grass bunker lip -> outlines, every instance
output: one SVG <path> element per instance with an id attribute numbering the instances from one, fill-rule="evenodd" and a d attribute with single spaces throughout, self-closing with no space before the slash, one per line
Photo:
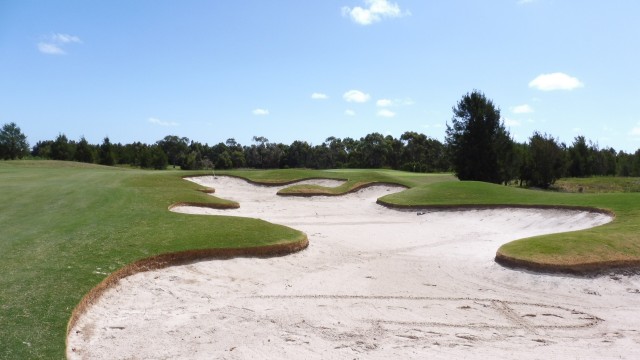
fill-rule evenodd
<path id="1" fill-rule="evenodd" d="M 253 257 L 257 258 L 283 256 L 296 252 L 304 250 L 309 244 L 308 239 L 305 235 L 300 241 L 256 247 L 240 248 L 230 248 L 208 249 L 191 250 L 172 253 L 162 254 L 136 261 L 112 273 L 83 297 L 79 304 L 74 309 L 67 325 L 67 335 L 75 325 L 77 321 L 87 310 L 92 305 L 101 297 L 103 293 L 115 285 L 122 279 L 137 273 L 155 270 L 173 266 L 182 265 L 198 261 L 215 260 L 221 260 L 239 257 Z"/>
<path id="2" fill-rule="evenodd" d="M 134 299 L 134 293 L 152 301 L 160 310 L 114 303 L 114 321 L 98 317 L 113 313 L 102 309 L 78 323 L 79 335 L 72 331 L 70 345 L 77 348 L 80 355 L 94 353 L 79 341 L 84 335 L 91 340 L 91 327 L 105 336 L 117 336 L 108 346 L 128 347 L 120 342 L 145 328 L 166 330 L 178 337 L 172 340 L 161 334 L 154 335 L 177 355 L 181 351 L 194 351 L 219 357 L 232 348 L 235 356 L 244 357 L 248 349 L 273 356 L 299 358 L 330 349 L 337 354 L 350 355 L 349 349 L 360 349 L 361 354 L 403 356 L 402 345 L 409 341 L 428 352 L 433 344 L 425 334 L 439 333 L 437 341 L 455 354 L 455 349 L 446 345 L 468 342 L 483 352 L 492 347 L 493 342 L 482 335 L 489 329 L 499 338 L 515 331 L 532 346 L 564 344 L 562 338 L 589 337 L 610 321 L 601 308 L 584 305 L 574 297 L 559 303 L 536 283 L 513 281 L 513 277 L 530 280 L 534 275 L 524 272 L 513 272 L 486 262 L 502 241 L 556 231 L 586 228 L 607 222 L 611 217 L 605 212 L 584 212 L 585 208 L 548 207 L 534 209 L 530 206 L 496 209 L 492 206 L 429 209 L 425 216 L 416 216 L 407 210 L 426 209 L 422 206 L 392 210 L 375 204 L 377 197 L 388 193 L 385 187 L 370 187 L 343 197 L 283 198 L 276 195 L 277 189 L 257 188 L 243 181 L 220 179 L 217 196 L 234 198 L 242 205 L 237 210 L 193 209 L 195 213 L 256 217 L 265 214 L 264 220 L 303 230 L 310 235 L 311 247 L 296 255 L 255 261 L 247 259 L 195 263 L 187 266 L 165 268 L 158 272 L 145 272 L 124 283 L 109 299 Z M 527 287 L 536 286 L 529 297 L 501 285 Z M 170 321 L 165 313 L 177 319 L 203 319 L 202 326 L 194 320 L 182 325 Z M 573 279 L 564 277 L 546 277 L 550 281 L 560 284 Z M 196 337 L 210 330 L 216 331 L 207 333 L 210 342 L 203 344 Z M 228 193 L 224 184 L 238 184 L 238 192 Z M 251 334 L 238 343 L 239 332 Z M 551 289 L 567 290 L 565 286 L 549 285 Z M 134 315 L 144 313 L 151 310 L 149 318 Z M 193 342 L 180 334 L 193 334 Z M 111 325 L 123 330 L 108 332 Z M 343 337 L 350 332 L 364 336 Z M 252 200 L 243 200 L 243 195 L 252 195 Z M 454 230 L 467 231 L 459 237 Z M 428 228 L 432 224 L 441 224 L 436 228 Z"/>
<path id="3" fill-rule="evenodd" d="M 206 193 L 202 188 L 181 180 L 183 176 L 211 175 L 198 171 L 147 171 L 52 161 L 9 161 L 0 163 L 0 181 L 5 190 L 0 220 L 4 238 L 0 245 L 0 269 L 5 275 L 0 280 L 0 316 L 2 320 L 0 357 L 17 358 L 59 358 L 64 356 L 64 338 L 70 312 L 87 293 L 110 273 L 135 261 L 157 255 L 195 249 L 260 246 L 284 240 L 299 241 L 297 232 L 260 221 L 222 217 L 205 219 L 171 214 L 167 209 L 176 204 L 200 204 L 208 208 L 230 207 L 229 202 Z M 312 177 L 348 179 L 351 183 L 362 182 L 397 183 L 409 188 L 395 196 L 381 198 L 389 203 L 413 206 L 504 203 L 526 206 L 533 204 L 561 205 L 594 207 L 615 213 L 615 219 L 609 224 L 588 230 L 526 239 L 505 245 L 503 254 L 511 258 L 545 263 L 541 257 L 558 254 L 569 259 L 583 259 L 585 263 L 593 263 L 595 253 L 608 269 L 635 275 L 638 267 L 633 261 L 640 260 L 640 205 L 640 193 L 552 193 L 457 181 L 449 174 L 419 174 L 380 170 L 341 170 L 321 171 L 295 170 L 219 172 L 262 182 L 280 183 Z M 632 269 L 617 270 L 615 261 L 623 259 Z"/>

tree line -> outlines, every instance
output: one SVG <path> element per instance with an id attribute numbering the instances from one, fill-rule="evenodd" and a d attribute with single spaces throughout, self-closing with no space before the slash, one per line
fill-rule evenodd
<path id="1" fill-rule="evenodd" d="M 567 145 L 550 135 L 536 132 L 524 143 L 515 142 L 502 123 L 499 109 L 480 91 L 465 94 L 453 109 L 451 124 L 447 124 L 445 143 L 418 132 L 407 131 L 398 138 L 374 132 L 358 139 L 330 137 L 320 144 L 314 145 L 298 139 L 289 144 L 271 142 L 263 136 L 254 136 L 250 145 L 242 145 L 232 138 L 214 145 L 199 142 L 175 135 L 168 135 L 153 144 L 137 142 L 129 144 L 112 143 L 107 136 L 101 144 L 90 144 L 83 136 L 77 141 L 68 139 L 64 134 L 59 134 L 54 140 L 38 141 L 31 149 L 16 123 L 5 124 L 0 132 L 0 158 L 11 159 L 27 157 L 101 164 L 110 166 L 125 165 L 149 169 L 165 169 L 169 166 L 186 170 L 250 168 L 263 169 L 286 168 L 308 168 L 319 169 L 342 168 L 385 168 L 415 172 L 453 172 L 462 180 L 474 180 L 505 184 L 516 180 L 521 185 L 534 186 L 546 188 L 562 177 L 617 176 L 640 176 L 640 149 L 633 154 L 602 147 L 578 135 L 571 144 Z"/>
<path id="2" fill-rule="evenodd" d="M 506 184 L 514 180 L 523 185 L 547 188 L 562 177 L 619 176 L 640 176 L 640 148 L 633 155 L 610 148 L 600 149 L 598 145 L 586 140 L 584 136 L 577 136 L 571 145 L 567 145 L 551 135 L 535 132 L 526 143 L 517 143 L 512 138 L 501 120 L 500 111 L 482 92 L 475 90 L 464 95 L 453 109 L 452 125 L 447 124 L 446 137 L 446 144 L 452 169 L 460 180 L 474 180 Z"/>
<path id="3" fill-rule="evenodd" d="M 186 170 L 247 168 L 265 169 L 286 168 L 311 168 L 318 169 L 341 168 L 387 168 L 418 172 L 441 172 L 450 170 L 445 147 L 440 141 L 417 132 L 405 132 L 399 139 L 377 133 L 369 134 L 360 139 L 328 137 L 322 144 L 313 145 L 305 141 L 295 141 L 289 144 L 271 142 L 263 136 L 254 136 L 251 145 L 242 145 L 232 138 L 214 145 L 205 144 L 174 135 L 169 135 L 151 145 L 135 142 L 131 144 L 112 143 L 108 137 L 103 140 L 102 144 L 89 144 L 84 137 L 77 141 L 70 140 L 63 134 L 59 134 L 54 140 L 38 141 L 28 154 L 34 158 L 83 162 L 107 165 L 127 165 L 153 169 L 178 168 Z"/>

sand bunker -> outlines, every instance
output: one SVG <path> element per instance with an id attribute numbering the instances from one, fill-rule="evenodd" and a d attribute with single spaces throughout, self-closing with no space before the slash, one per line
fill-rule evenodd
<path id="1" fill-rule="evenodd" d="M 271 259 L 244 258 L 201 262 L 137 274 L 123 279 L 82 316 L 68 337 L 68 358 L 195 359 L 315 359 L 462 358 L 638 358 L 640 354 L 639 312 L 640 308 L 640 277 L 605 276 L 592 279 L 536 274 L 503 268 L 492 261 L 499 245 L 522 237 L 590 228 L 611 221 L 607 215 L 575 211 L 514 209 L 431 212 L 418 216 L 416 211 L 391 210 L 375 204 L 376 198 L 403 189 L 379 185 L 340 197 L 279 197 L 274 194 L 282 187 L 260 187 L 230 177 L 203 177 L 190 180 L 215 188 L 217 196 L 238 201 L 242 206 L 236 210 L 178 207 L 171 210 L 196 214 L 219 214 L 254 217 L 302 230 L 309 236 L 310 247 L 299 253 Z"/>

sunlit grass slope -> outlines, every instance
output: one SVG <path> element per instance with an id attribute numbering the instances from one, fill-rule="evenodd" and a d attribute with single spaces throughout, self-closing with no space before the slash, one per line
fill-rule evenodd
<path id="1" fill-rule="evenodd" d="M 167 209 L 175 203 L 195 203 L 227 206 L 235 204 L 206 194 L 199 186 L 183 180 L 182 176 L 211 175 L 211 172 L 147 171 L 48 161 L 0 162 L 0 230 L 0 359 L 64 359 L 66 325 L 72 311 L 82 297 L 112 272 L 136 261 L 156 255 L 191 250 L 218 248 L 240 248 L 297 242 L 306 237 L 300 231 L 258 220 L 230 217 L 207 217 L 172 213 Z M 615 212 L 616 218 L 612 223 L 590 230 L 525 239 L 504 245 L 498 252 L 533 263 L 566 265 L 590 263 L 607 264 L 622 259 L 637 263 L 640 258 L 640 193 L 577 194 L 540 192 L 475 182 L 459 182 L 449 174 L 417 174 L 385 170 L 338 170 L 320 171 L 294 169 L 267 171 L 233 171 L 224 173 L 263 183 L 285 183 L 307 178 L 329 178 L 346 180 L 339 188 L 301 187 L 294 185 L 283 191 L 293 193 L 327 191 L 332 195 L 344 193 L 363 185 L 375 182 L 400 184 L 410 189 L 380 199 L 384 203 L 403 206 L 514 205 L 536 205 L 593 207 Z"/>
<path id="2" fill-rule="evenodd" d="M 345 183 L 337 187 L 324 187 L 313 185 L 292 185 L 282 190 L 277 194 L 284 195 L 341 195 L 365 186 L 378 183 L 397 184 L 409 188 L 417 186 L 446 181 L 458 181 L 452 174 L 426 174 L 405 172 L 381 169 L 373 170 L 349 169 L 323 170 L 290 169 L 288 170 L 273 170 L 259 171 L 251 170 L 222 172 L 222 173 L 245 178 L 251 181 L 266 184 L 281 184 L 308 178 L 321 178 L 341 180 L 345 180 Z"/>
<path id="3" fill-rule="evenodd" d="M 299 240 L 305 236 L 296 230 L 251 219 L 193 216 L 168 212 L 168 207 L 175 202 L 224 202 L 196 190 L 198 186 L 181 179 L 182 172 L 160 172 L 122 169 L 62 162 L 0 162 L 0 186 L 2 197 L 0 207 L 0 359 L 63 359 L 67 322 L 71 312 L 82 297 L 110 273 L 136 260 L 159 254 L 195 249 L 230 247 L 251 247 Z"/>
<path id="4" fill-rule="evenodd" d="M 467 205 L 500 206 L 544 206 L 583 207 L 605 210 L 615 214 L 615 218 L 611 223 L 588 230 L 543 236 L 519 240 L 504 245 L 498 251 L 498 256 L 513 260 L 512 263 L 534 269 L 554 271 L 581 272 L 600 271 L 617 267 L 640 266 L 640 193 L 568 193 L 548 192 L 509 187 L 478 182 L 442 182 L 413 188 L 403 192 L 382 197 L 381 202 L 396 205 L 447 207 Z"/>

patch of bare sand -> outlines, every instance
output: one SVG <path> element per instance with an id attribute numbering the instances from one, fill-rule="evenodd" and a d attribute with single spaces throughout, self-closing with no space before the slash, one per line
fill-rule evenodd
<path id="1" fill-rule="evenodd" d="M 534 235 L 585 229 L 611 221 L 607 215 L 574 211 L 512 209 L 433 212 L 418 216 L 415 211 L 395 211 L 374 204 L 378 197 L 402 189 L 385 186 L 372 187 L 341 197 L 276 197 L 279 187 L 258 187 L 237 179 L 204 177 L 191 180 L 216 189 L 216 195 L 241 202 L 240 210 L 221 210 L 183 207 L 172 210 L 197 214 L 219 214 L 255 217 L 300 229 L 309 235 L 309 249 L 289 256 L 267 259 L 243 258 L 220 261 L 206 261 L 129 276 L 108 292 L 82 316 L 68 338 L 68 358 L 205 359 L 287 358 L 291 359 L 478 358 L 639 358 L 640 338 L 637 327 L 640 304 L 640 277 L 606 276 L 592 279 L 536 274 L 502 268 L 493 261 L 496 249 L 505 242 Z"/>

